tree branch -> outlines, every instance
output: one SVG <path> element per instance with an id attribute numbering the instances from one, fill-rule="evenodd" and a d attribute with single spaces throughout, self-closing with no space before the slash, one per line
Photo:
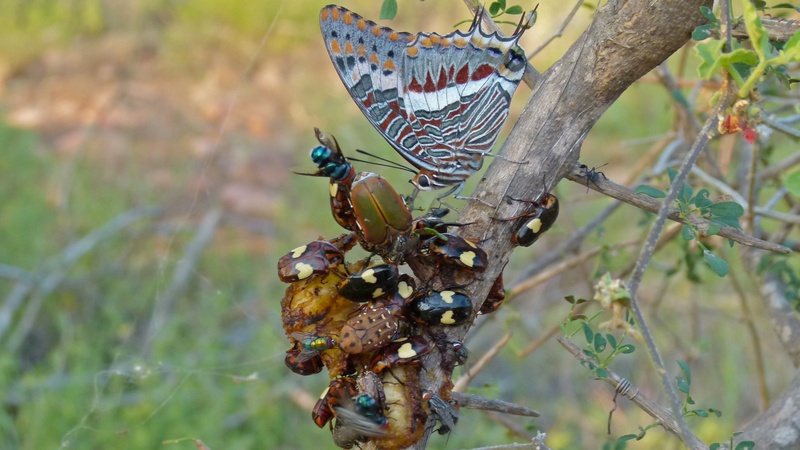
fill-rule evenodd
<path id="1" fill-rule="evenodd" d="M 602 177 L 595 183 L 589 183 L 589 187 L 608 196 L 650 212 L 657 213 L 662 205 L 661 201 L 648 196 L 635 194 L 633 190 Z M 718 235 L 747 246 L 779 253 L 791 253 L 791 249 L 781 245 L 759 239 L 745 234 L 733 228 L 727 227 L 722 227 Z M 679 223 L 690 223 L 696 227 L 704 237 L 711 222 L 700 217 L 690 216 L 687 221 L 681 218 L 677 208 L 669 208 L 666 218 Z M 566 177 L 572 181 L 586 185 L 584 174 L 576 165 Z"/>
<path id="2" fill-rule="evenodd" d="M 607 368 L 605 368 L 609 377 L 602 380 L 630 400 L 649 415 L 658 421 L 663 428 L 680 439 L 688 446 L 692 448 L 707 449 L 708 447 L 694 435 L 690 433 L 687 434 L 688 442 L 684 440 L 679 426 L 670 410 L 649 399 L 634 386 L 626 380 Z M 568 339 L 560 336 L 557 340 L 572 356 L 581 361 L 587 361 L 597 365 L 597 362 L 584 354 L 582 350 Z"/>

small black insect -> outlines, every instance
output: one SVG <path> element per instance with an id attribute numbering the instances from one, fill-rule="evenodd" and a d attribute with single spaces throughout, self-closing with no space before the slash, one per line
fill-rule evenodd
<path id="1" fill-rule="evenodd" d="M 587 192 L 588 194 L 589 187 L 589 183 L 591 183 L 598 187 L 597 182 L 601 176 L 606 180 L 608 179 L 602 171 L 595 170 L 604 167 L 609 163 L 606 163 L 598 167 L 593 167 L 590 169 L 586 164 L 580 164 L 579 168 L 583 173 L 580 177 L 586 180 Z"/>

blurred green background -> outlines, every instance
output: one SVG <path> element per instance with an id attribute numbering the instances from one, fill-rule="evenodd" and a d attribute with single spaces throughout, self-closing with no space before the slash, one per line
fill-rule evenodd
<path id="1" fill-rule="evenodd" d="M 304 378 L 287 371 L 282 361 L 288 344 L 280 326 L 279 303 L 284 291 L 275 274 L 277 258 L 299 244 L 343 232 L 329 216 L 326 180 L 291 175 L 291 171 L 309 171 L 314 126 L 335 135 L 347 152 L 359 147 L 400 161 L 354 105 L 329 62 L 317 25 L 322 1 L 222 1 L 6 0 L 0 4 L 0 229 L 0 359 L 0 449 L 112 449 L 195 448 L 191 441 L 163 442 L 185 438 L 199 439 L 213 449 L 334 448 L 327 431 L 315 428 L 308 410 L 328 383 L 324 374 Z M 587 372 L 552 340 L 523 360 L 516 354 L 568 313 L 564 295 L 589 296 L 593 273 L 601 261 L 592 261 L 512 300 L 467 340 L 474 361 L 508 331 L 515 334 L 498 359 L 471 384 L 474 391 L 524 404 L 543 412 L 539 420 L 510 419 L 526 431 L 546 430 L 552 448 L 601 448 L 613 393 L 603 384 L 589 380 Z M 694 374 L 693 395 L 700 405 L 724 410 L 722 418 L 690 421 L 703 440 L 722 441 L 759 408 L 751 350 L 735 295 L 708 270 L 699 268 L 703 284 L 689 284 L 681 275 L 668 279 L 662 272 L 681 263 L 677 245 L 656 257 L 653 273 L 645 278 L 644 298 L 664 300 L 649 310 L 671 371 L 677 358 L 691 362 Z M 670 132 L 674 112 L 664 89 L 646 76 L 617 102 L 594 129 L 583 146 L 582 161 L 620 181 L 655 141 Z M 563 208 L 557 227 L 531 249 L 518 249 L 506 271 L 507 284 L 519 277 L 521 270 L 593 217 L 609 201 L 565 181 L 556 189 Z M 381 23 L 399 30 L 449 32 L 455 23 L 471 16 L 459 0 L 401 2 L 397 19 Z M 449 437 L 433 437 L 430 448 L 469 448 L 522 440 L 479 412 L 462 410 L 462 421 Z M 611 245 L 646 231 L 644 214 L 624 206 L 584 247 Z M 751 304 L 769 364 L 769 388 L 776 395 L 792 377 L 758 303 Z M 662 403 L 662 390 L 642 348 L 612 367 Z M 561 4 L 541 3 L 537 26 L 525 34 L 521 44 L 530 50 L 557 30 L 569 11 Z M 592 10 L 582 8 L 564 35 L 531 61 L 545 71 L 588 24 Z M 628 402 L 622 402 L 613 419 L 613 436 L 636 432 L 651 421 Z M 381 2 L 345 1 L 341 4 L 377 21 Z M 665 448 L 666 434 L 657 429 L 628 448 Z M 626 266 L 636 255 L 616 250 L 604 254 L 603 264 L 613 269 Z M 410 191 L 405 172 L 380 169 L 404 194 Z M 519 87 L 509 123 L 515 121 L 531 90 Z M 215 226 L 204 242 L 203 224 Z"/>

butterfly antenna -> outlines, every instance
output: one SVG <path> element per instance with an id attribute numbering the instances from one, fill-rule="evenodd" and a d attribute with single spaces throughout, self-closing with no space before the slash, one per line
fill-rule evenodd
<path id="1" fill-rule="evenodd" d="M 386 167 L 393 168 L 410 172 L 415 174 L 417 172 L 401 164 L 396 162 L 365 151 L 360 149 L 356 149 L 357 153 L 363 154 L 383 162 L 386 164 L 382 164 L 372 161 L 365 160 L 354 158 L 348 158 L 349 160 L 354 161 L 366 163 Z"/>

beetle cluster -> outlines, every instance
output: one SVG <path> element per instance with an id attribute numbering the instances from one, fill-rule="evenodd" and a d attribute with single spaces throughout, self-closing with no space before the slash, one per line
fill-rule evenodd
<path id="1" fill-rule="evenodd" d="M 479 245 L 449 232 L 451 227 L 460 225 L 443 221 L 447 209 L 434 210 L 415 220 L 404 200 L 385 179 L 373 173 L 356 173 L 333 139 L 317 131 L 317 137 L 322 145 L 313 149 L 310 156 L 319 169 L 312 175 L 330 178 L 330 205 L 334 220 L 350 232 L 331 240 L 319 239 L 291 250 L 278 261 L 278 277 L 289 285 L 281 304 L 283 327 L 293 346 L 287 351 L 285 363 L 295 374 L 310 375 L 328 369 L 332 381 L 312 410 L 312 419 L 320 428 L 330 423 L 336 444 L 346 448 L 369 438 L 381 448 L 401 448 L 412 444 L 420 438 L 429 414 L 443 422 L 443 430 L 451 430 L 457 419 L 454 407 L 442 412 L 443 405 L 449 405 L 449 392 L 423 394 L 420 385 L 420 357 L 437 349 L 446 365 L 463 364 L 467 354 L 461 343 L 444 341 L 431 327 L 460 325 L 474 319 L 471 299 L 456 288 L 434 291 L 402 269 L 407 258 L 427 259 L 433 267 L 446 267 L 473 277 L 487 268 L 488 256 Z M 505 295 L 500 276 L 480 313 L 486 313 L 496 310 Z M 344 256 L 358 244 L 373 256 L 353 263 L 347 263 Z M 382 261 L 373 261 L 376 254 Z"/>

